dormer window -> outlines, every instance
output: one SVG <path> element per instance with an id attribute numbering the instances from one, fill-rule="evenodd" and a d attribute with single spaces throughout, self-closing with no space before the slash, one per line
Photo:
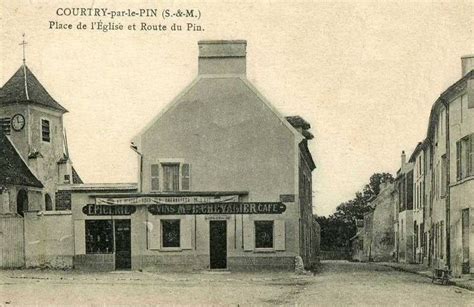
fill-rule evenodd
<path id="1" fill-rule="evenodd" d="M 49 120 L 43 119 L 41 119 L 41 129 L 42 141 L 45 142 L 50 142 L 50 124 Z"/>

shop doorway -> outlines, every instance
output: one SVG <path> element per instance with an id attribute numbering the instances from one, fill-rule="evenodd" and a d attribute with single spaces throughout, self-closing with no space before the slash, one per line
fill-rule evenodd
<path id="1" fill-rule="evenodd" d="M 469 222 L 469 208 L 462 210 L 462 244 L 463 256 L 462 273 L 465 274 L 469 274 L 470 272 L 470 261 L 469 257 L 470 253 L 469 246 L 470 240 L 469 235 L 470 231 Z"/>
<path id="2" fill-rule="evenodd" d="M 227 226 L 227 221 L 210 221 L 210 269 L 223 269 L 227 268 L 227 232 L 226 234 Z"/>
<path id="3" fill-rule="evenodd" d="M 126 269 L 131 269 L 131 241 L 130 220 L 114 220 L 115 228 L 115 270 Z"/>

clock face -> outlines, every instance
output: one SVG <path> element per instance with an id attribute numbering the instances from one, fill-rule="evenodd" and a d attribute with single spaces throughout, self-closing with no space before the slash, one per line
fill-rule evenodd
<path id="1" fill-rule="evenodd" d="M 12 124 L 12 128 L 16 131 L 19 131 L 23 129 L 25 125 L 25 119 L 23 115 L 21 114 L 15 114 L 12 119 L 11 126 Z"/>

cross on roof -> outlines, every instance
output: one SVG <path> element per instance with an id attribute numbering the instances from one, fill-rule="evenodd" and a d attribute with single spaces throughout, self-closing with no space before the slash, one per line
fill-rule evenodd
<path id="1" fill-rule="evenodd" d="M 23 33 L 23 39 L 21 43 L 18 45 L 21 45 L 23 48 L 23 62 L 25 65 L 26 60 L 25 51 L 27 43 L 25 40 L 25 33 Z"/>

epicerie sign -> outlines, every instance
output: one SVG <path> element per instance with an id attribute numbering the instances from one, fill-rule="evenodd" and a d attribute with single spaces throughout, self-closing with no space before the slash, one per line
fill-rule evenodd
<path id="1" fill-rule="evenodd" d="M 87 215 L 90 216 L 95 216 L 126 215 L 130 215 L 136 212 L 136 207 L 131 205 L 102 205 L 88 204 L 82 208 L 82 212 Z"/>

